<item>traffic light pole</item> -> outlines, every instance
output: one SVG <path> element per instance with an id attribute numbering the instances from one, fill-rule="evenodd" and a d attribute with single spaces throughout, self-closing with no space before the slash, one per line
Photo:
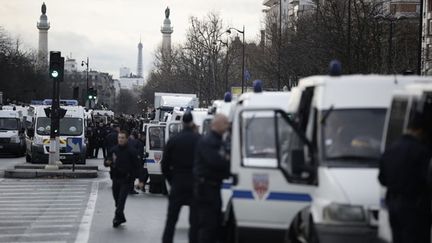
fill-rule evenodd
<path id="1" fill-rule="evenodd" d="M 48 165 L 44 168 L 49 169 L 59 169 L 58 165 L 61 164 L 59 152 L 60 148 L 59 138 L 60 120 L 60 81 L 63 80 L 64 68 L 64 58 L 62 57 L 60 52 L 50 52 L 50 76 L 52 80 L 53 84 L 53 92 L 51 108 L 50 116 L 51 120 L 50 139 L 49 154 L 49 158 Z"/>

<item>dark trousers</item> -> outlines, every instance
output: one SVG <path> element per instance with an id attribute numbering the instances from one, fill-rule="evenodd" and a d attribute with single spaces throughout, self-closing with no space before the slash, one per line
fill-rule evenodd
<path id="1" fill-rule="evenodd" d="M 389 213 L 389 219 L 392 230 L 393 243 L 429 243 L 431 235 L 431 203 L 430 198 L 426 197 L 407 196 L 393 195 L 388 195 L 386 201 Z"/>
<path id="2" fill-rule="evenodd" d="M 113 181 L 112 188 L 113 196 L 115 203 L 115 208 L 116 206 L 115 213 L 115 219 L 125 219 L 124 212 L 125 205 L 128 194 L 130 190 L 131 179 L 127 179 L 125 178 L 119 179 L 113 178 L 112 183 Z"/>
<path id="3" fill-rule="evenodd" d="M 197 235 L 198 243 L 214 243 L 219 241 L 221 237 L 221 228 L 222 218 L 221 207 L 222 203 L 220 191 L 220 184 L 218 183 L 212 184 L 204 182 L 202 183 L 197 183 L 195 186 L 195 202 L 197 213 L 197 218 L 198 222 L 197 229 Z"/>
<path id="4" fill-rule="evenodd" d="M 103 157 L 105 160 L 106 158 L 107 152 L 105 147 L 100 145 L 96 145 L 94 149 L 94 155 L 96 159 L 98 156 L 99 149 L 102 149 Z"/>
<path id="5" fill-rule="evenodd" d="M 172 183 L 171 191 L 169 195 L 169 199 L 167 216 L 162 241 L 164 243 L 172 243 L 175 231 L 175 227 L 178 220 L 179 214 L 182 206 L 190 206 L 189 219 L 190 226 L 189 233 L 189 243 L 197 243 L 196 236 L 196 216 L 194 208 L 192 205 L 193 197 L 193 183 L 192 174 L 187 177 L 180 176 L 173 178 Z"/>

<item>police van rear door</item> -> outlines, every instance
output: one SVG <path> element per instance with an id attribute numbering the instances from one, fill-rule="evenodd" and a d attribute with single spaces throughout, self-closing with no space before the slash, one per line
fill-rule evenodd
<path id="1" fill-rule="evenodd" d="M 147 126 L 146 139 L 146 152 L 148 153 L 148 157 L 146 159 L 146 163 L 149 174 L 162 174 L 161 169 L 160 163 L 162 159 L 163 154 L 163 150 L 165 143 L 165 125 L 154 124 L 150 124 Z"/>
<path id="2" fill-rule="evenodd" d="M 312 200 L 311 193 L 314 187 L 306 184 L 296 184 L 289 182 L 280 167 L 280 162 L 285 156 L 283 148 L 294 141 L 302 145 L 301 140 L 287 121 L 288 117 L 285 112 L 269 109 L 244 109 L 237 112 L 232 128 L 233 134 L 232 147 L 232 172 L 238 175 L 238 184 L 232 186 L 232 206 L 234 211 L 237 226 L 244 228 L 260 228 L 286 230 L 297 213 L 310 204 Z M 234 152 L 236 149 L 239 153 Z"/>

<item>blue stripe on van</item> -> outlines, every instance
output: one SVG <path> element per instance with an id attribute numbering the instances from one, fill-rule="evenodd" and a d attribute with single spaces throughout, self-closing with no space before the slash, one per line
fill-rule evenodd
<path id="1" fill-rule="evenodd" d="M 145 163 L 156 163 L 155 160 L 151 159 L 147 159 L 146 158 Z"/>
<path id="2" fill-rule="evenodd" d="M 270 192 L 266 200 L 279 201 L 285 201 L 306 202 L 311 202 L 312 198 L 309 194 L 297 193 L 274 192 Z M 233 193 L 232 197 L 236 199 L 250 199 L 254 200 L 254 197 L 252 191 L 246 190 L 234 190 Z"/>
<path id="3" fill-rule="evenodd" d="M 222 185 L 222 189 L 231 189 L 232 184 L 230 183 L 223 183 Z"/>
<path id="4" fill-rule="evenodd" d="M 254 197 L 251 191 L 245 190 L 234 190 L 233 193 L 233 198 L 244 199 L 254 199 Z"/>
<path id="5" fill-rule="evenodd" d="M 267 198 L 266 200 L 271 200 L 290 201 L 307 202 L 311 202 L 312 200 L 311 196 L 309 194 L 295 193 L 289 193 L 275 192 L 271 192 Z"/>

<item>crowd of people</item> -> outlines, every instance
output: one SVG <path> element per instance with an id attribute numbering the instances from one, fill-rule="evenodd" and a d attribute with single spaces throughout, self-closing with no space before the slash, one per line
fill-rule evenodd
<path id="1" fill-rule="evenodd" d="M 180 210 L 182 206 L 189 206 L 190 210 L 189 223 L 190 221 L 189 242 L 203 242 L 208 243 L 221 241 L 220 231 L 222 222 L 220 189 L 223 179 L 230 177 L 229 153 L 225 149 L 225 143 L 222 136 L 228 131 L 229 125 L 227 117 L 223 115 L 215 115 L 211 125 L 211 132 L 204 136 L 199 135 L 190 112 L 186 112 L 183 117 L 183 130 L 168 140 L 164 147 L 161 165 L 162 173 L 170 185 L 169 201 L 165 226 L 162 238 L 163 243 L 173 242 L 175 227 L 178 220 Z M 113 222 L 114 229 L 127 221 L 124 213 L 125 203 L 128 195 L 133 190 L 135 179 L 139 179 L 139 188 L 143 189 L 148 178 L 148 174 L 143 167 L 145 134 L 137 132 L 132 126 L 129 131 L 114 123 L 109 130 L 100 124 L 93 127 L 94 140 L 94 149 L 105 147 L 106 151 L 104 165 L 110 168 L 110 174 L 112 181 L 112 190 L 115 203 L 115 212 Z M 94 151 L 92 156 L 97 156 Z M 117 138 L 115 144 L 113 138 Z"/>

